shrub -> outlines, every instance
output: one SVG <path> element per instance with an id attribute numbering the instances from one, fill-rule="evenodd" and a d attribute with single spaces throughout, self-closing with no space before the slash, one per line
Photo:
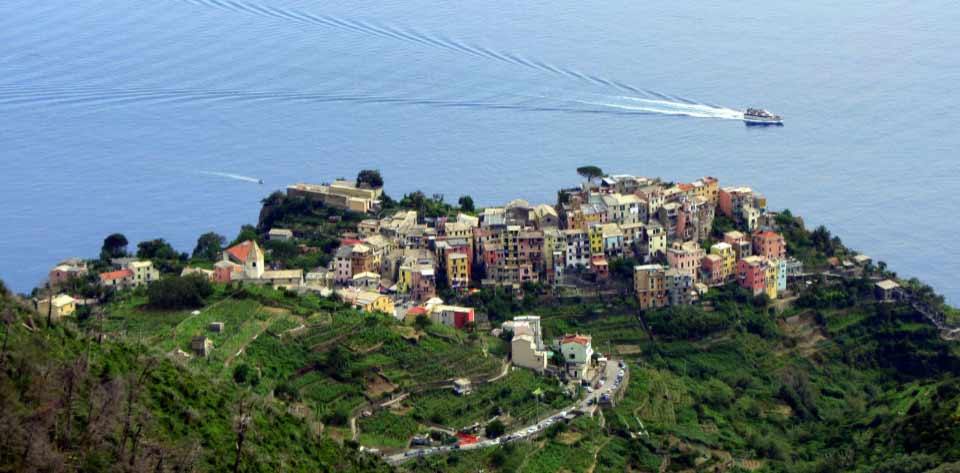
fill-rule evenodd
<path id="1" fill-rule="evenodd" d="M 504 434 L 507 429 L 501 420 L 497 419 L 487 424 L 485 430 L 487 438 L 497 438 Z"/>
<path id="2" fill-rule="evenodd" d="M 287 382 L 280 382 L 274 389 L 274 395 L 278 398 L 287 401 L 300 401 L 300 391 L 291 384 Z"/>
<path id="3" fill-rule="evenodd" d="M 213 287 L 207 279 L 199 275 L 191 275 L 184 277 L 175 277 L 163 279 L 152 283 L 147 290 L 148 303 L 152 308 L 174 310 L 197 308 L 204 306 L 204 299 L 213 293 Z"/>

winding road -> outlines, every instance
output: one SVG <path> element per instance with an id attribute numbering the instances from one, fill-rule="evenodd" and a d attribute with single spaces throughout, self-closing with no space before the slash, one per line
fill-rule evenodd
<path id="1" fill-rule="evenodd" d="M 622 386 L 618 382 L 618 376 L 621 369 L 619 365 L 620 360 L 612 359 L 607 362 L 601 377 L 603 385 L 578 402 L 560 410 L 549 413 L 540 420 L 514 430 L 497 439 L 488 439 L 484 438 L 480 441 L 472 444 L 434 447 L 423 447 L 413 448 L 393 454 L 384 456 L 384 460 L 392 464 L 398 464 L 419 457 L 452 452 L 458 450 L 470 450 L 484 448 L 533 437 L 557 422 L 562 422 L 569 415 L 591 414 L 596 410 L 601 399 L 605 394 L 613 398 L 619 389 L 626 389 L 626 380 Z M 629 379 L 626 375 L 627 365 L 623 369 L 625 373 L 624 380 Z"/>

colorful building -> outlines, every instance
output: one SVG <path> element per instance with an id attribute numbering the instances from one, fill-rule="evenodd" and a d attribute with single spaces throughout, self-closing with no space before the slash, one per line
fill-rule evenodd
<path id="1" fill-rule="evenodd" d="M 731 231 L 724 233 L 724 242 L 729 244 L 735 250 L 736 258 L 738 260 L 752 255 L 752 244 L 749 236 L 739 231 Z"/>
<path id="2" fill-rule="evenodd" d="M 726 280 L 726 276 L 724 274 L 724 261 L 722 257 L 715 254 L 710 254 L 705 256 L 702 262 L 702 281 L 709 285 L 720 285 Z"/>
<path id="3" fill-rule="evenodd" d="M 762 256 L 768 259 L 782 259 L 786 257 L 786 245 L 784 237 L 780 234 L 770 231 L 757 231 L 752 234 L 751 242 L 752 246 L 752 251 L 754 255 Z"/>
<path id="4" fill-rule="evenodd" d="M 711 245 L 709 254 L 719 256 L 722 260 L 722 279 L 725 280 L 731 277 L 734 273 L 736 269 L 736 265 L 737 255 L 731 244 L 724 242 L 721 242 Z"/>
<path id="5" fill-rule="evenodd" d="M 461 329 L 465 328 L 475 321 L 474 310 L 473 308 L 439 304 L 432 306 L 430 315 L 431 319 L 434 323 L 440 324 Z"/>
<path id="6" fill-rule="evenodd" d="M 257 243 L 252 240 L 247 240 L 224 250 L 221 262 L 216 265 L 214 270 L 216 282 L 229 282 L 234 279 L 259 279 L 265 270 L 264 253 Z"/>
<path id="7" fill-rule="evenodd" d="M 379 312 L 390 315 L 394 315 L 395 307 L 393 300 L 387 296 L 373 291 L 364 290 L 357 288 L 345 288 L 337 291 L 338 297 L 344 302 L 351 305 L 354 308 L 367 312 Z"/>
<path id="8" fill-rule="evenodd" d="M 596 224 L 589 226 L 588 230 L 590 246 L 590 252 L 591 256 L 602 256 L 604 247 L 603 242 L 603 230 L 601 224 Z"/>
<path id="9" fill-rule="evenodd" d="M 696 282 L 699 280 L 699 274 L 705 252 L 700 245 L 692 241 L 682 243 L 676 242 L 667 250 L 667 259 L 670 267 L 688 275 Z"/>
<path id="10" fill-rule="evenodd" d="M 450 287 L 459 288 L 465 288 L 469 286 L 470 280 L 470 267 L 468 255 L 463 253 L 448 253 L 446 260 L 446 274 L 448 283 Z"/>
<path id="11" fill-rule="evenodd" d="M 778 278 L 777 274 L 778 270 L 777 266 L 774 261 L 768 260 L 767 259 L 765 269 L 765 285 L 764 292 L 771 300 L 777 298 L 778 292 L 777 288 Z"/>
<path id="12" fill-rule="evenodd" d="M 65 294 L 60 294 L 50 298 L 34 300 L 35 309 L 38 314 L 45 316 L 49 313 L 54 318 L 66 317 L 74 314 L 77 306 L 76 301 L 73 297 Z"/>
<path id="13" fill-rule="evenodd" d="M 593 352 L 592 343 L 592 337 L 588 335 L 573 334 L 564 336 L 561 340 L 560 347 L 566 365 L 567 373 L 575 379 L 582 379 L 586 377 L 586 373 L 592 361 Z"/>
<path id="14" fill-rule="evenodd" d="M 751 292 L 755 296 L 764 292 L 766 288 L 766 280 L 767 276 L 766 272 L 767 262 L 763 257 L 755 256 L 748 256 L 737 261 L 737 280 L 738 284 Z"/>
<path id="15" fill-rule="evenodd" d="M 667 304 L 666 292 L 665 269 L 658 264 L 649 264 L 634 267 L 634 285 L 641 311 L 663 307 Z"/>

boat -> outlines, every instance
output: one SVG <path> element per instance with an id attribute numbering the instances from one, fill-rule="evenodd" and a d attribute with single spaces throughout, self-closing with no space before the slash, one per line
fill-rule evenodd
<path id="1" fill-rule="evenodd" d="M 765 124 L 782 125 L 783 120 L 781 116 L 772 113 L 764 109 L 751 108 L 747 108 L 743 116 L 744 121 L 748 124 Z"/>
<path id="2" fill-rule="evenodd" d="M 261 179 L 259 179 L 258 182 L 258 184 L 262 185 L 263 183 L 264 185 L 264 181 Z"/>

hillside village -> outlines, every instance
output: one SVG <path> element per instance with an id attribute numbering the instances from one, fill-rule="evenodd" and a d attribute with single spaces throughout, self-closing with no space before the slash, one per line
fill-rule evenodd
<path id="1" fill-rule="evenodd" d="M 559 190 L 557 204 L 533 204 L 517 199 L 501 207 L 489 207 L 473 212 L 456 210 L 449 215 L 428 218 L 409 208 L 383 214 L 383 188 L 343 180 L 321 185 L 300 183 L 287 186 L 286 198 L 361 215 L 356 224 L 337 234 L 338 244 L 332 248 L 329 264 L 306 270 L 267 264 L 267 251 L 257 239 L 245 239 L 222 250 L 219 259 L 208 268 L 186 265 L 180 276 L 198 275 L 213 283 L 257 285 L 334 297 L 362 311 L 387 314 L 411 325 L 421 318 L 456 329 L 475 330 L 478 321 L 473 307 L 439 298 L 441 287 L 457 301 L 483 288 L 500 288 L 519 296 L 532 284 L 561 293 L 587 294 L 612 288 L 611 264 L 626 268 L 633 277 L 624 286 L 641 311 L 698 303 L 711 289 L 733 283 L 753 295 L 774 300 L 792 295 L 791 286 L 806 283 L 803 262 L 789 255 L 785 237 L 777 231 L 777 212 L 768 211 L 766 197 L 746 186 L 722 187 L 716 178 L 707 176 L 689 183 L 668 183 L 656 178 L 621 175 L 605 176 L 588 166 L 581 186 Z M 512 364 L 546 373 L 550 355 L 564 352 L 565 341 L 574 341 L 593 355 L 589 334 L 573 334 L 545 345 L 536 316 L 524 316 L 505 322 L 493 332 L 512 334 Z M 49 297 L 34 301 L 38 310 L 68 316 L 85 302 L 55 290 L 71 278 L 87 276 L 87 261 L 72 257 L 57 264 L 48 275 Z M 161 277 L 151 261 L 125 256 L 109 260 L 113 268 L 97 275 L 101 287 L 119 290 L 147 286 Z M 260 241 L 293 243 L 303 253 L 319 251 L 302 243 L 296 230 L 271 226 Z M 871 263 L 869 256 L 855 255 L 830 263 L 851 274 Z M 568 363 L 566 372 L 574 378 L 584 377 L 592 356 Z M 887 299 L 896 298 L 897 282 L 886 280 L 877 282 L 876 291 Z M 201 339 L 199 353 L 209 349 Z"/>
<path id="2" fill-rule="evenodd" d="M 789 422 L 766 414 L 756 421 L 756 408 L 793 411 L 803 422 L 813 422 L 824 401 L 814 401 L 792 372 L 827 351 L 828 336 L 843 340 L 865 336 L 860 324 L 898 324 L 896 330 L 939 330 L 939 340 L 957 339 L 958 331 L 943 303 L 926 285 L 901 278 L 867 256 L 848 250 L 822 227 L 810 232 L 788 211 L 769 211 L 765 197 L 746 186 L 724 187 L 712 176 L 684 184 L 628 175 L 607 176 L 588 166 L 578 187 L 559 190 L 556 203 L 535 205 L 516 199 L 501 207 L 474 209 L 468 196 L 454 206 L 416 192 L 396 202 L 371 182 L 338 180 L 330 184 L 295 184 L 266 198 L 257 226 L 245 226 L 232 242 L 211 232 L 200 237 L 192 255 L 178 252 L 162 239 L 140 242 L 132 255 L 122 234 L 107 236 L 99 259 L 68 258 L 56 264 L 32 295 L 33 314 L 80 328 L 99 343 L 109 340 L 149 347 L 171 362 L 288 405 L 290 413 L 311 423 L 315 433 L 355 447 L 387 464 L 427 469 L 466 459 L 460 472 L 514 462 L 503 452 L 527 451 L 545 465 L 564 455 L 565 439 L 582 438 L 577 464 L 642 465 L 649 472 L 691 455 L 722 469 L 734 464 L 746 469 L 785 458 L 753 433 L 717 434 L 717 409 L 744 430 L 766 421 L 777 429 L 779 438 L 791 438 Z M 883 362 L 907 371 L 951 362 L 938 348 Z M 903 322 L 879 321 L 846 314 L 862 305 L 884 318 L 897 313 Z M 776 358 L 793 367 L 770 379 L 766 363 Z M 733 389 L 756 404 L 742 406 L 724 400 Z M 593 442 L 639 451 L 628 459 Z M 704 435 L 715 450 L 694 447 Z M 686 382 L 698 391 L 680 395 Z M 855 397 L 856 386 L 841 389 Z M 755 356 L 750 369 L 740 365 Z"/>

